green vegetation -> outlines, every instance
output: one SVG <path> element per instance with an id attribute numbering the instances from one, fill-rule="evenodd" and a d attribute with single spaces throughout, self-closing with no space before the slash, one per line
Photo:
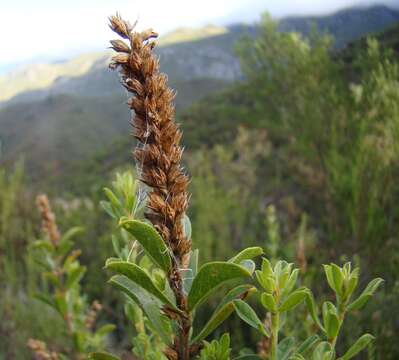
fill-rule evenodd
<path id="1" fill-rule="evenodd" d="M 296 33 L 279 32 L 276 24 L 265 15 L 254 38 L 250 36 L 240 41 L 236 49 L 245 79 L 178 111 L 187 150 L 183 159 L 190 175 L 191 206 L 180 222 L 184 238 L 191 241 L 190 261 L 179 267 L 186 306 L 182 306 L 170 280 L 176 256 L 158 228 L 145 220 L 149 188 L 135 183 L 130 166 L 130 138 L 118 138 L 127 128 L 123 107 L 117 97 L 106 100 L 82 98 L 79 103 L 68 97 L 57 98 L 55 108 L 42 107 L 42 130 L 63 149 L 73 148 L 73 161 L 66 152 L 61 162 L 45 143 L 37 143 L 39 130 L 26 132 L 26 149 L 33 148 L 31 160 L 12 168 L 8 165 L 18 156 L 20 144 L 7 126 L 6 142 L 12 145 L 13 153 L 2 165 L 0 176 L 0 359 L 27 359 L 35 353 L 37 359 L 77 359 L 89 355 L 95 359 L 176 359 L 176 336 L 185 324 L 190 356 L 200 360 L 257 359 L 317 360 L 332 359 L 397 359 L 399 354 L 396 338 L 399 316 L 396 309 L 399 298 L 399 232 L 398 205 L 399 63 L 396 56 L 398 27 L 335 51 L 332 38 L 312 32 L 306 38 Z M 49 231 L 41 232 L 34 200 L 38 187 L 49 192 L 60 230 L 83 225 L 84 233 L 68 240 L 69 231 L 54 242 Z M 12 117 L 29 119 L 29 104 L 1 110 Z M 218 35 L 180 46 L 188 48 L 226 35 Z M 114 130 L 107 135 L 109 126 L 97 127 L 97 118 L 108 119 Z M 105 192 L 107 200 L 103 202 L 102 188 L 117 173 L 121 174 Z M 101 314 L 89 305 L 97 299 L 103 304 Z M 81 143 L 89 131 L 98 143 Z M 23 168 L 40 181 L 27 183 Z M 196 79 L 206 89 L 219 87 Z M 45 126 L 53 118 L 57 131 Z M 52 179 L 43 176 L 55 170 L 59 173 Z M 53 136 L 61 128 L 64 135 Z"/>

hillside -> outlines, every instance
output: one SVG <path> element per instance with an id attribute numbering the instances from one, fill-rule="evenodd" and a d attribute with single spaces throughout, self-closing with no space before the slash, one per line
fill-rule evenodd
<path id="1" fill-rule="evenodd" d="M 82 164 L 95 158 L 97 163 L 102 161 L 95 155 L 102 149 L 131 140 L 125 137 L 129 127 L 127 120 L 129 113 L 123 105 L 127 97 L 118 82 L 117 75 L 107 69 L 109 53 L 98 53 L 83 56 L 61 63 L 37 67 L 33 66 L 6 76 L 0 81 L 1 94 L 5 100 L 5 94 L 17 93 L 0 108 L 0 164 L 11 164 L 24 155 L 29 173 L 36 180 L 47 174 L 64 174 L 80 169 Z M 240 25 L 225 28 L 207 27 L 201 30 L 181 29 L 164 37 L 158 49 L 163 71 L 168 74 L 170 84 L 177 92 L 177 113 L 208 95 L 219 93 L 242 77 L 238 60 L 234 54 L 234 46 L 243 34 L 255 34 L 256 28 Z M 337 43 L 342 43 L 375 30 L 380 31 L 399 19 L 399 12 L 383 7 L 373 7 L 366 9 L 350 9 L 328 16 L 317 18 L 288 18 L 280 21 L 280 30 L 296 30 L 306 33 L 313 22 L 319 28 L 337 35 Z M 210 96 L 206 102 L 196 104 L 183 118 L 187 145 L 193 147 L 217 130 L 214 141 L 228 139 L 231 130 L 237 126 L 233 120 L 240 118 L 243 122 L 246 115 L 235 111 L 234 104 L 243 100 L 239 90 L 234 87 L 224 95 Z M 231 121 L 219 117 L 227 103 L 232 105 L 227 113 Z M 397 31 L 384 37 L 386 41 L 397 38 Z M 343 52 L 342 58 L 347 57 L 348 48 L 359 45 L 349 45 Z M 24 87 L 28 91 L 15 90 L 18 86 Z"/>
<path id="2" fill-rule="evenodd" d="M 184 132 L 184 145 L 192 152 L 202 149 L 210 149 L 217 145 L 227 145 L 235 138 L 240 127 L 248 129 L 259 129 L 264 132 L 264 116 L 270 115 L 262 109 L 261 114 L 254 112 L 255 103 L 248 91 L 248 86 L 244 83 L 235 83 L 218 93 L 206 96 L 178 113 L 178 120 Z M 121 136 L 86 161 L 78 161 L 70 162 L 70 171 L 60 179 L 53 179 L 53 185 L 64 181 L 74 193 L 84 191 L 90 186 L 101 187 L 100 180 L 117 168 L 126 166 L 132 158 L 126 150 L 133 147 L 132 137 Z M 331 55 L 334 62 L 344 64 L 341 75 L 348 81 L 353 81 L 352 76 L 358 77 L 356 66 L 353 61 L 358 56 L 360 51 L 365 51 L 366 38 L 364 37 L 348 44 L 342 49 Z M 399 25 L 391 27 L 385 31 L 375 34 L 382 48 L 395 48 L 399 53 Z M 278 126 L 276 128 L 268 127 L 270 135 L 281 132 Z M 275 141 L 279 142 L 277 134 Z M 76 174 L 82 174 L 77 178 Z"/>
<path id="3" fill-rule="evenodd" d="M 306 17 L 288 17 L 280 21 L 280 31 L 296 31 L 307 35 L 312 29 L 315 26 L 319 31 L 330 34 L 334 37 L 334 43 L 336 48 L 340 48 L 353 41 L 360 38 L 366 34 L 380 31 L 399 21 L 399 10 L 393 9 L 386 6 L 379 5 L 370 7 L 355 7 L 341 10 L 331 15 Z"/>
<path id="4" fill-rule="evenodd" d="M 53 63 L 45 64 L 33 64 L 0 76 L 0 104 L 14 103 L 39 100 L 51 95 L 65 94 L 89 96 L 108 96 L 120 93 L 118 81 L 107 69 L 111 53 L 107 52 L 86 53 L 74 58 Z M 244 34 L 256 32 L 256 28 L 252 26 L 237 25 L 228 27 L 221 27 L 210 25 L 199 29 L 181 28 L 161 36 L 157 52 L 160 57 L 163 71 L 167 73 L 172 85 L 199 78 L 210 78 L 225 82 L 231 82 L 240 78 L 240 70 L 238 62 L 234 55 L 234 43 Z M 308 17 L 304 16 L 283 18 L 279 22 L 279 31 L 294 31 L 307 35 L 314 26 L 320 31 L 332 35 L 338 48 L 368 33 L 380 31 L 399 21 L 399 11 L 383 6 L 375 6 L 366 8 L 351 8 L 342 10 L 330 15 Z"/>
<path id="5" fill-rule="evenodd" d="M 117 78 L 108 68 L 112 51 L 101 52 L 85 54 L 71 59 L 56 63 L 31 65 L 2 76 L 0 76 L 0 104 L 6 105 L 16 103 L 41 100 L 51 95 L 67 94 L 77 96 L 110 96 L 123 93 L 120 88 Z M 209 78 L 219 81 L 231 82 L 239 78 L 240 74 L 239 64 L 234 55 L 233 50 L 234 44 L 243 33 L 245 27 L 241 26 L 230 29 L 208 26 L 200 29 L 180 29 L 161 37 L 156 51 L 161 60 L 162 70 L 168 74 L 171 83 L 176 87 L 183 82 L 198 79 Z"/>

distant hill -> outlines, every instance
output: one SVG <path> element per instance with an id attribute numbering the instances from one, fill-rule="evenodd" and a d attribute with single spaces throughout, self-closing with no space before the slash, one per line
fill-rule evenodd
<path id="1" fill-rule="evenodd" d="M 0 164 L 11 164 L 19 157 L 24 154 L 29 174 L 38 180 L 43 174 L 56 173 L 61 174 L 73 165 L 91 158 L 103 148 L 118 141 L 121 136 L 125 137 L 129 127 L 128 123 L 129 111 L 123 104 L 126 100 L 126 95 L 119 83 L 117 75 L 107 69 L 110 52 L 102 52 L 83 55 L 63 62 L 28 66 L 21 70 L 0 77 L 0 101 L 4 100 L 0 109 Z M 160 57 L 162 70 L 168 74 L 170 84 L 178 93 L 176 106 L 178 111 L 207 95 L 219 92 L 242 77 L 238 60 L 234 54 L 234 45 L 245 34 L 255 35 L 257 28 L 243 25 L 236 25 L 225 28 L 210 26 L 200 29 L 180 29 L 162 38 L 157 51 Z M 298 31 L 308 33 L 313 23 L 323 31 L 327 31 L 335 35 L 340 46 L 370 32 L 383 30 L 399 20 L 399 12 L 382 6 L 367 8 L 357 8 L 344 10 L 332 15 L 321 17 L 291 17 L 280 21 L 280 31 Z"/>
<path id="2" fill-rule="evenodd" d="M 330 34 L 334 37 L 334 44 L 338 49 L 353 41 L 363 36 L 368 33 L 373 33 L 383 30 L 399 21 L 399 11 L 385 6 L 379 5 L 370 7 L 355 7 L 342 10 L 330 15 L 323 16 L 301 17 L 288 17 L 280 20 L 280 31 L 296 31 L 307 35 L 315 25 L 319 31 Z"/>
<path id="3" fill-rule="evenodd" d="M 62 94 L 90 96 L 110 96 L 123 93 L 119 85 L 117 76 L 107 68 L 112 54 L 111 50 L 103 52 L 84 54 L 66 61 L 55 63 L 30 65 L 0 77 L 0 103 L 7 104 L 40 100 L 50 96 Z M 233 45 L 242 34 L 244 30 L 243 26 L 236 27 L 232 30 L 213 26 L 208 26 L 200 29 L 180 29 L 161 37 L 156 52 L 160 57 L 163 71 L 167 73 L 172 85 L 195 79 L 207 78 L 224 82 L 229 82 L 239 79 L 240 71 L 238 60 L 234 56 Z"/>
<path id="4" fill-rule="evenodd" d="M 160 57 L 163 71 L 167 73 L 172 85 L 195 79 L 209 78 L 225 84 L 239 79 L 241 75 L 239 64 L 234 54 L 234 44 L 245 33 L 255 34 L 256 30 L 253 26 L 238 25 L 227 27 L 219 27 L 211 25 L 198 29 L 182 28 L 160 37 L 159 46 L 156 50 Z M 101 52 L 84 54 L 71 59 L 55 63 L 29 65 L 4 75 L 0 75 L 0 104 L 24 102 L 44 99 L 50 95 L 64 94 L 90 96 L 112 96 L 121 92 L 117 78 L 106 69 L 112 52 Z M 399 21 L 399 11 L 383 6 L 375 6 L 366 8 L 349 8 L 327 16 L 297 17 L 289 17 L 279 20 L 279 30 L 284 31 L 296 31 L 306 35 L 314 26 L 320 31 L 331 34 L 335 39 L 336 46 L 341 47 L 350 42 L 359 38 L 365 34 L 382 30 Z"/>

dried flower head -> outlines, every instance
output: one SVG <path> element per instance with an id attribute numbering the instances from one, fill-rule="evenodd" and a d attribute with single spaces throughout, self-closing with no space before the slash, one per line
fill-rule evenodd
<path id="1" fill-rule="evenodd" d="M 91 304 L 91 306 L 89 310 L 86 315 L 85 322 L 85 327 L 88 329 L 93 329 L 96 321 L 98 317 L 99 313 L 102 309 L 102 305 L 96 300 Z"/>
<path id="2" fill-rule="evenodd" d="M 28 348 L 31 350 L 34 356 L 34 359 L 39 360 L 59 360 L 59 357 L 57 353 L 53 351 L 48 350 L 47 347 L 46 343 L 43 342 L 35 339 L 29 339 L 27 343 Z"/>
<path id="3" fill-rule="evenodd" d="M 177 268 L 186 262 L 191 248 L 190 239 L 186 238 L 183 231 L 182 220 L 188 205 L 188 197 L 187 188 L 189 180 L 182 170 L 181 159 L 183 150 L 180 144 L 181 132 L 174 120 L 174 93 L 167 85 L 167 78 L 165 74 L 160 73 L 158 61 L 152 51 L 155 45 L 151 39 L 156 38 L 157 34 L 151 29 L 140 32 L 134 31 L 134 27 L 117 15 L 110 17 L 110 28 L 123 38 L 129 40 L 129 45 L 121 40 L 111 40 L 111 46 L 117 52 L 110 65 L 111 69 L 119 68 L 122 84 L 132 96 L 128 101 L 128 105 L 134 112 L 132 121 L 133 134 L 141 146 L 136 148 L 134 155 L 140 171 L 141 181 L 151 188 L 145 216 L 149 219 L 164 239 L 173 253 Z"/>
<path id="4" fill-rule="evenodd" d="M 37 196 L 36 200 L 36 204 L 40 213 L 42 221 L 42 231 L 47 235 L 50 240 L 54 245 L 58 245 L 60 238 L 60 234 L 57 227 L 55 214 L 52 212 L 48 197 L 44 194 Z"/>

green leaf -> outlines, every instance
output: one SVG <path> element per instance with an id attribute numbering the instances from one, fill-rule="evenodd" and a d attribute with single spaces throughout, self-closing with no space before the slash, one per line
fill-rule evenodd
<path id="1" fill-rule="evenodd" d="M 337 292 L 337 289 L 335 288 L 335 284 L 333 276 L 332 269 L 330 265 L 323 265 L 324 267 L 325 273 L 327 280 L 328 283 L 331 288 L 334 292 Z"/>
<path id="2" fill-rule="evenodd" d="M 348 311 L 357 310 L 361 309 L 368 301 L 373 295 L 378 288 L 384 280 L 380 278 L 377 278 L 372 280 L 358 298 L 351 303 L 348 307 Z"/>
<path id="3" fill-rule="evenodd" d="M 342 289 L 343 283 L 343 275 L 341 269 L 335 264 L 333 263 L 329 266 L 331 266 L 331 270 L 332 278 L 334 283 L 334 287 L 338 295 L 341 296 L 343 295 Z"/>
<path id="4" fill-rule="evenodd" d="M 307 290 L 299 289 L 290 294 L 285 301 L 281 304 L 279 308 L 279 312 L 284 312 L 292 309 L 301 303 L 306 298 L 307 294 Z"/>
<path id="5" fill-rule="evenodd" d="M 64 294 L 59 293 L 54 296 L 54 301 L 56 310 L 58 311 L 60 315 L 64 318 L 67 313 L 68 309 L 68 305 L 66 301 L 65 296 Z"/>
<path id="6" fill-rule="evenodd" d="M 38 293 L 36 294 L 34 294 L 34 298 L 35 298 L 40 301 L 48 305 L 54 309 L 54 310 L 58 311 L 58 310 L 54 301 L 50 296 L 44 294 Z"/>
<path id="7" fill-rule="evenodd" d="M 286 295 L 290 294 L 293 289 L 294 288 L 297 281 L 298 276 L 299 272 L 299 269 L 294 269 L 290 275 L 288 280 L 282 292 L 282 296 L 286 296 Z"/>
<path id="8" fill-rule="evenodd" d="M 56 254 L 59 256 L 64 256 L 69 253 L 69 252 L 72 248 L 74 244 L 73 243 L 71 240 L 66 239 L 66 240 L 61 241 L 56 249 Z"/>
<path id="9" fill-rule="evenodd" d="M 148 292 L 153 295 L 159 299 L 164 303 L 170 306 L 175 309 L 177 309 L 174 303 L 169 299 L 166 296 L 160 289 L 156 287 L 151 278 L 145 271 L 136 264 L 122 261 L 114 261 L 106 263 L 106 268 L 114 271 L 120 274 L 125 276 L 135 283 L 140 286 Z"/>
<path id="10" fill-rule="evenodd" d="M 113 248 L 113 249 L 116 255 L 120 258 L 122 258 L 121 247 L 120 249 L 119 239 L 114 235 L 111 236 L 111 240 Z"/>
<path id="11" fill-rule="evenodd" d="M 98 336 L 103 337 L 109 333 L 115 330 L 116 326 L 113 324 L 106 324 L 100 327 L 100 328 L 96 330 L 95 335 Z"/>
<path id="12" fill-rule="evenodd" d="M 188 295 L 188 309 L 191 311 L 198 305 L 204 301 L 207 297 L 219 287 L 226 282 L 235 279 L 242 277 L 250 277 L 251 275 L 246 269 L 239 265 L 226 262 L 211 262 L 202 266 L 199 271 L 193 282 L 192 287 Z"/>
<path id="13" fill-rule="evenodd" d="M 196 277 L 198 269 L 198 262 L 199 250 L 197 249 L 191 252 L 189 265 L 187 270 L 183 272 L 183 284 L 186 295 L 190 292 L 194 278 Z"/>
<path id="14" fill-rule="evenodd" d="M 164 241 L 158 232 L 150 225 L 146 223 L 135 220 L 132 220 L 125 217 L 122 217 L 119 224 L 127 231 L 134 236 L 141 245 L 149 258 L 156 264 L 166 271 L 166 272 L 170 270 L 171 266 L 171 259 L 169 254 L 169 250 L 166 245 Z"/>
<path id="15" fill-rule="evenodd" d="M 277 312 L 277 305 L 274 298 L 271 294 L 266 293 L 262 293 L 261 298 L 261 302 L 264 307 L 269 311 L 275 313 Z"/>
<path id="16" fill-rule="evenodd" d="M 333 303 L 327 301 L 323 305 L 323 320 L 324 326 L 328 339 L 335 339 L 338 333 L 340 326 L 340 322 L 338 316 L 337 311 Z"/>
<path id="17" fill-rule="evenodd" d="M 97 352 L 89 354 L 88 359 L 91 360 L 120 360 L 120 358 L 108 353 L 102 352 Z"/>
<path id="18" fill-rule="evenodd" d="M 83 276 L 86 270 L 87 269 L 83 266 L 78 266 L 69 272 L 67 278 L 65 285 L 66 289 L 70 289 L 73 285 L 79 282 Z"/>
<path id="19" fill-rule="evenodd" d="M 229 291 L 227 295 L 223 298 L 210 318 L 202 330 L 194 338 L 191 342 L 194 343 L 200 341 L 205 338 L 229 317 L 234 310 L 233 300 L 240 299 L 245 299 L 252 293 L 257 290 L 253 286 L 249 285 L 240 285 Z"/>
<path id="20" fill-rule="evenodd" d="M 82 227 L 73 227 L 64 233 L 61 238 L 60 243 L 61 245 L 64 241 L 65 242 L 69 241 L 78 234 L 82 233 L 84 230 L 84 228 Z"/>
<path id="21" fill-rule="evenodd" d="M 333 352 L 332 346 L 326 341 L 322 341 L 324 342 L 319 343 L 315 349 L 312 356 L 312 360 L 321 360 L 330 359 Z"/>
<path id="22" fill-rule="evenodd" d="M 319 336 L 317 335 L 312 335 L 307 339 L 298 347 L 297 352 L 302 355 L 304 355 L 312 349 L 320 340 Z"/>
<path id="23" fill-rule="evenodd" d="M 356 288 L 358 283 L 359 275 L 359 268 L 355 268 L 353 272 L 351 274 L 347 282 L 345 283 L 344 284 L 344 293 L 345 299 L 351 298 L 350 297 Z"/>
<path id="24" fill-rule="evenodd" d="M 118 219 L 118 217 L 115 213 L 114 210 L 109 202 L 105 201 L 100 201 L 100 205 L 110 217 L 114 219 Z"/>
<path id="25" fill-rule="evenodd" d="M 115 275 L 108 282 L 122 291 L 138 305 L 144 312 L 154 328 L 165 344 L 169 345 L 171 341 L 167 325 L 167 319 L 160 313 L 163 306 L 162 302 L 156 297 L 151 294 L 126 277 L 125 276 Z"/>
<path id="26" fill-rule="evenodd" d="M 263 249 L 260 247 L 250 247 L 243 250 L 236 255 L 232 258 L 227 261 L 238 264 L 239 264 L 244 260 L 250 260 L 254 258 L 263 254 Z"/>
<path id="27" fill-rule="evenodd" d="M 267 276 L 271 276 L 273 274 L 273 270 L 271 264 L 269 260 L 265 258 L 262 258 L 261 272 L 267 277 Z"/>
<path id="28" fill-rule="evenodd" d="M 360 337 L 350 349 L 341 357 L 337 360 L 348 360 L 352 358 L 365 348 L 370 344 L 370 342 L 374 340 L 373 336 L 369 334 L 364 334 L 364 335 Z"/>
<path id="29" fill-rule="evenodd" d="M 277 354 L 277 358 L 280 360 L 287 360 L 294 350 L 295 340 L 292 336 L 291 336 L 284 338 L 278 345 Z"/>
<path id="30" fill-rule="evenodd" d="M 37 240 L 30 246 L 34 249 L 38 249 L 45 250 L 51 253 L 54 251 L 54 247 L 52 243 L 50 241 L 46 240 Z"/>
<path id="31" fill-rule="evenodd" d="M 42 274 L 44 278 L 50 282 L 53 286 L 58 287 L 60 286 L 60 278 L 53 272 L 43 272 Z"/>
<path id="32" fill-rule="evenodd" d="M 372 296 L 378 288 L 384 281 L 382 278 L 376 278 L 371 281 L 370 282 L 365 289 L 364 292 L 370 293 Z"/>
<path id="33" fill-rule="evenodd" d="M 240 262 L 239 265 L 247 269 L 251 275 L 252 275 L 256 267 L 255 262 L 251 260 L 244 260 Z"/>
<path id="34" fill-rule="evenodd" d="M 120 201 L 116 196 L 110 189 L 105 187 L 103 190 L 108 199 L 114 208 L 118 209 L 122 207 L 122 205 Z"/>
<path id="35" fill-rule="evenodd" d="M 192 233 L 192 229 L 191 222 L 189 218 L 185 213 L 182 219 L 183 231 L 184 236 L 188 239 L 191 239 Z"/>
<path id="36" fill-rule="evenodd" d="M 301 354 L 295 353 L 297 354 L 292 355 L 289 359 L 290 360 L 306 360 Z"/>
<path id="37" fill-rule="evenodd" d="M 316 325 L 324 332 L 325 332 L 325 330 L 321 323 L 318 315 L 318 311 L 317 306 L 314 299 L 312 292 L 308 289 L 307 294 L 305 301 L 306 305 L 311 316 Z"/>
<path id="38" fill-rule="evenodd" d="M 266 337 L 270 337 L 270 335 L 266 330 L 265 326 L 264 325 L 258 317 L 254 310 L 245 302 L 241 300 L 235 300 L 233 301 L 235 309 L 239 317 L 245 322 L 252 327 L 256 329 L 260 332 Z"/>

